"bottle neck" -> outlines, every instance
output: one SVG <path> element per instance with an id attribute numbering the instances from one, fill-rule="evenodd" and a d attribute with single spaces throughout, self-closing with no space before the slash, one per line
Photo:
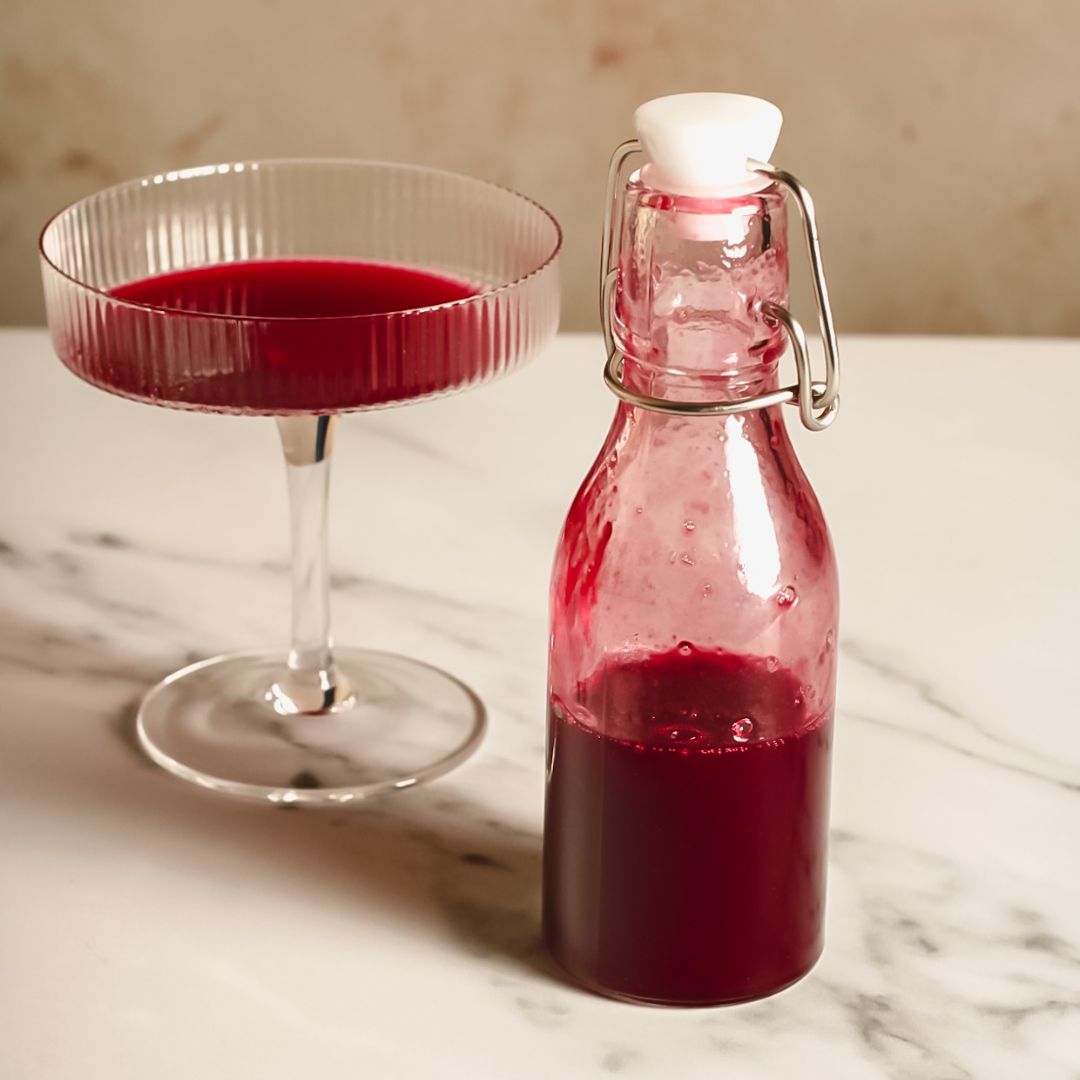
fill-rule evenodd
<path id="1" fill-rule="evenodd" d="M 682 401 L 733 400 L 775 389 L 784 342 L 781 327 L 767 323 L 758 306 L 765 301 L 788 305 L 788 255 L 785 204 L 775 186 L 753 194 L 729 199 L 707 199 L 671 194 L 652 189 L 636 174 L 628 183 L 622 224 L 613 331 L 625 359 L 622 377 L 628 387 L 653 396 Z"/>

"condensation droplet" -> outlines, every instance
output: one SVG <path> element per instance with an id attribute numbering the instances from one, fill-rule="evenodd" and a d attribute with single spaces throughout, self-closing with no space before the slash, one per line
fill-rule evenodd
<path id="1" fill-rule="evenodd" d="M 768 656 L 766 659 L 766 668 L 770 673 L 775 672 L 779 669 L 780 663 L 778 657 L 774 656 Z"/>
<path id="2" fill-rule="evenodd" d="M 683 552 L 679 557 L 680 561 L 684 564 L 690 566 L 695 566 L 695 560 L 693 556 L 687 552 Z"/>
<path id="3" fill-rule="evenodd" d="M 641 515 L 644 511 L 644 507 L 638 505 L 635 509 L 635 514 Z"/>
<path id="4" fill-rule="evenodd" d="M 734 741 L 738 743 L 744 743 L 748 742 L 753 732 L 754 725 L 752 719 L 748 717 L 744 717 L 732 723 L 731 728 Z"/>
<path id="5" fill-rule="evenodd" d="M 695 521 L 688 519 L 683 523 L 683 528 L 686 533 L 691 533 L 695 530 L 696 526 Z"/>
<path id="6" fill-rule="evenodd" d="M 835 631 L 829 630 L 826 636 L 825 643 L 827 649 L 832 649 L 835 643 Z"/>
<path id="7" fill-rule="evenodd" d="M 785 585 L 776 593 L 776 601 L 779 606 L 783 608 L 793 607 L 797 600 L 797 594 L 795 589 L 790 585 Z"/>
<path id="8" fill-rule="evenodd" d="M 683 641 L 678 644 L 677 649 L 678 653 L 683 656 L 688 656 L 693 653 L 694 649 L 691 643 L 687 641 Z"/>
<path id="9" fill-rule="evenodd" d="M 711 583 L 706 582 L 703 586 L 702 591 L 702 595 L 705 597 L 709 597 L 713 591 L 713 587 Z"/>

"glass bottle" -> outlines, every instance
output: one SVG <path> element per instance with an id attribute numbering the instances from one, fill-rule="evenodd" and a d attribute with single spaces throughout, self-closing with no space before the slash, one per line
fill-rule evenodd
<path id="1" fill-rule="evenodd" d="M 805 975 L 821 953 L 838 601 L 834 555 L 820 506 L 794 452 L 781 414 L 783 402 L 798 403 L 808 427 L 826 427 L 836 409 L 835 345 L 823 281 L 817 283 L 829 365 L 829 384 L 811 383 L 802 334 L 789 312 L 785 187 L 799 197 L 816 272 L 820 265 L 809 197 L 791 176 L 767 165 L 748 175 L 744 151 L 733 183 L 714 162 L 699 163 L 709 189 L 641 117 L 655 106 L 686 157 L 703 132 L 682 120 L 685 98 L 730 99 L 737 95 L 683 95 L 642 106 L 637 123 L 649 164 L 631 176 L 623 193 L 616 268 L 605 250 L 603 311 L 610 344 L 608 382 L 621 398 L 606 441 L 570 507 L 552 572 L 543 932 L 555 959 L 582 984 L 609 996 L 667 1005 L 719 1004 L 767 996 Z M 741 143 L 720 104 L 704 102 L 712 138 Z M 788 338 L 796 348 L 800 384 L 780 388 L 777 369 Z M 616 191 L 622 164 L 638 144 L 624 144 L 613 159 L 611 188 Z M 734 104 L 751 112 L 766 103 L 744 98 Z"/>

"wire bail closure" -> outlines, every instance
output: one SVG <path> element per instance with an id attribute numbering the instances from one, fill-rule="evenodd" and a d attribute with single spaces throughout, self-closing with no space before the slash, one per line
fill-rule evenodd
<path id="1" fill-rule="evenodd" d="M 603 226 L 600 283 L 600 316 L 608 357 L 604 372 L 605 383 L 621 400 L 638 407 L 662 413 L 704 416 L 726 416 L 781 404 L 797 405 L 802 424 L 811 431 L 822 431 L 834 421 L 839 404 L 839 356 L 819 245 L 813 202 L 809 192 L 794 175 L 771 164 L 748 160 L 746 167 L 785 188 L 798 206 L 808 253 L 825 356 L 825 382 L 814 381 L 805 333 L 795 316 L 783 306 L 766 300 L 757 306 L 766 322 L 781 325 L 793 350 L 798 382 L 764 394 L 719 402 L 678 402 L 641 394 L 624 386 L 622 378 L 625 355 L 619 347 L 614 335 L 614 301 L 619 267 L 612 262 L 615 230 L 621 226 L 625 187 L 621 178 L 628 158 L 642 150 L 638 139 L 622 142 L 613 153 L 609 167 L 606 194 L 607 215 Z"/>

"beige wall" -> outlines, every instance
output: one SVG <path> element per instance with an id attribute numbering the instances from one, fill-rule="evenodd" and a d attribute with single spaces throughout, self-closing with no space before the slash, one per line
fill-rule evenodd
<path id="1" fill-rule="evenodd" d="M 202 0 L 0 0 L 0 323 L 41 320 L 35 248 L 37 230 L 50 212 L 76 197 L 121 178 L 201 162 L 256 156 L 313 154 L 401 159 L 466 171 L 518 187 L 551 207 L 566 227 L 564 327 L 594 326 L 596 258 L 606 162 L 613 145 L 629 133 L 632 108 L 652 95 L 693 89 L 736 89 L 772 98 L 785 110 L 786 126 L 775 159 L 799 174 L 816 194 L 838 322 L 844 330 L 1080 334 L 1080 3 L 1064 0 L 755 0 L 751 2 L 629 0 Z"/>

